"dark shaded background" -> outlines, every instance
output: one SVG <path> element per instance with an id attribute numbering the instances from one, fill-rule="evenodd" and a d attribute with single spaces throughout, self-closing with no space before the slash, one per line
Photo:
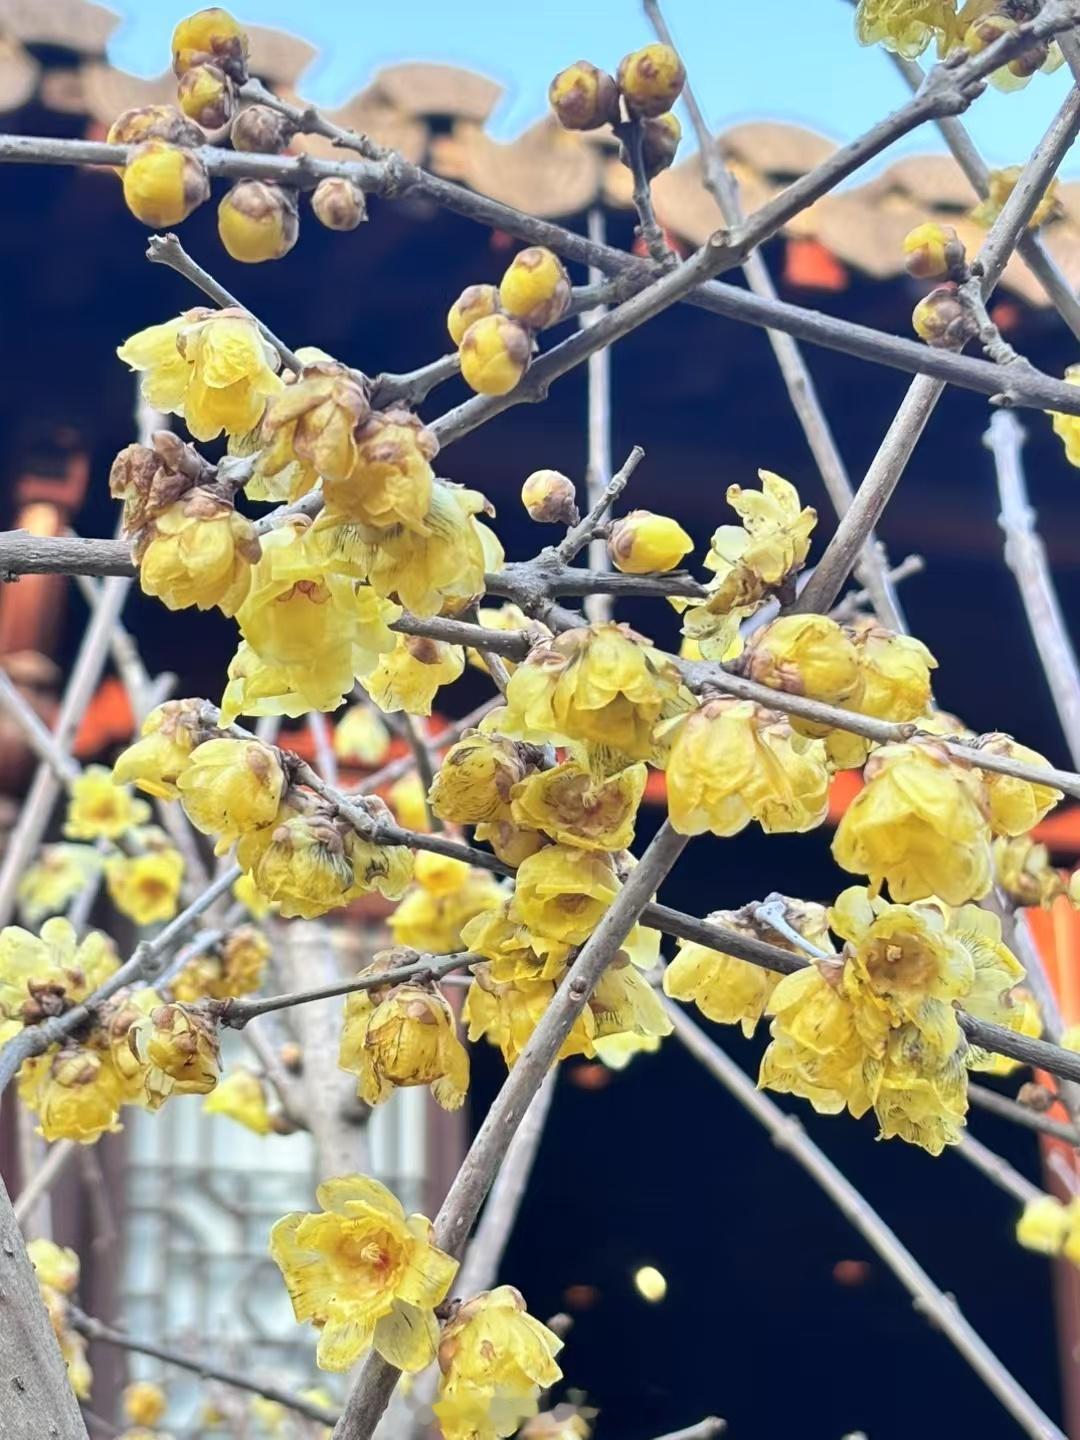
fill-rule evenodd
<path id="1" fill-rule="evenodd" d="M 598 1086 L 593 1066 L 567 1065 L 534 1180 L 504 1270 L 539 1316 L 570 1308 L 576 1319 L 564 1357 L 567 1379 L 601 1407 L 600 1440 L 642 1440 L 716 1412 L 728 1418 L 733 1436 L 829 1440 L 859 1429 L 878 1440 L 926 1433 L 1012 1437 L 1018 1430 L 943 1339 L 934 1333 L 819 1191 L 673 1042 Z M 129 333 L 200 301 L 183 280 L 143 260 L 147 232 L 124 212 L 110 174 L 0 166 L 0 323 L 5 339 L 0 405 L 0 462 L 5 504 L 17 474 L 54 463 L 65 444 L 89 446 L 94 481 L 78 526 L 85 535 L 111 535 L 116 515 L 105 484 L 112 455 L 132 438 L 133 383 L 113 351 Z M 990 457 L 979 442 L 989 414 L 984 398 L 951 391 L 930 424 L 881 530 L 894 559 L 917 550 L 928 567 L 902 589 L 910 624 L 940 659 L 938 699 L 975 728 L 1006 728 L 1059 763 L 1068 761 L 1002 554 Z M 830 509 L 784 395 L 765 335 L 683 306 L 620 343 L 612 356 L 616 459 L 637 442 L 648 452 L 629 500 L 675 514 L 703 550 L 713 527 L 730 519 L 722 497 L 728 483 L 752 484 L 758 465 L 782 472 L 821 513 L 820 539 L 832 532 Z M 444 312 L 465 283 L 496 280 L 515 247 L 504 238 L 410 200 L 372 206 L 372 223 L 353 236 L 329 235 L 306 213 L 297 249 L 276 266 L 240 267 L 223 254 L 208 205 L 182 228 L 184 245 L 294 346 L 314 343 L 368 372 L 411 369 L 447 349 Z M 798 1109 L 809 1130 L 887 1218 L 1044 1408 L 1060 1414 L 1048 1265 L 1011 1241 L 1016 1206 L 950 1154 L 937 1161 L 903 1144 L 875 1145 L 871 1126 Z M 483 490 L 498 507 L 497 528 L 511 558 L 523 558 L 552 536 L 528 523 L 517 499 L 522 478 L 539 465 L 584 474 L 585 381 L 581 372 L 560 381 L 545 406 L 514 409 L 446 452 L 440 473 Z M 696 913 L 740 904 L 773 888 L 826 900 L 845 882 L 830 861 L 825 834 L 764 839 L 755 829 L 725 843 L 707 836 L 690 848 L 662 898 Z M 850 472 L 860 478 L 904 393 L 906 377 L 823 351 L 807 354 Z M 168 614 L 136 593 L 126 614 L 150 668 L 180 671 L 178 694 L 219 695 L 235 627 L 216 615 Z M 1028 476 L 1068 617 L 1080 598 L 1080 483 L 1042 415 L 1026 415 Z M 872 283 L 853 274 L 842 293 L 785 290 L 785 297 L 905 335 L 916 290 L 906 282 Z M 1017 310 L 1010 338 L 1040 366 L 1056 374 L 1076 358 L 1072 339 L 1051 311 Z M 979 1114 L 975 1132 L 1033 1175 L 1035 1143 Z M 626 604 L 620 615 L 667 645 L 676 641 L 676 619 L 664 607 Z M 670 1281 L 665 1303 L 646 1305 L 630 1279 L 639 1263 L 657 1264 Z M 503 1072 L 486 1053 L 478 1062 L 472 1113 L 480 1115 Z M 483 681 L 472 672 L 440 700 L 458 714 L 484 697 Z M 53 112 L 24 111 L 19 122 L 30 133 L 78 133 Z M 72 594 L 59 660 L 71 661 L 85 617 Z M 719 1038 L 752 1071 L 761 1045 L 727 1032 Z M 428 399 L 429 417 L 464 398 L 457 381 Z M 611 242 L 630 245 L 629 218 L 610 215 Z M 768 247 L 777 274 L 785 264 L 783 241 Z"/>

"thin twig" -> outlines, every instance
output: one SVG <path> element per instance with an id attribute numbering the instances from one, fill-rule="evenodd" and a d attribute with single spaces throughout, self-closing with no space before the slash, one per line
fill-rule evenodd
<path id="1" fill-rule="evenodd" d="M 945 1335 L 1032 1440 L 1067 1440 L 1062 1431 L 1042 1412 L 963 1316 L 954 1298 L 941 1290 L 865 1198 L 806 1134 L 799 1120 L 787 1115 L 755 1086 L 752 1080 L 674 1003 L 663 999 L 677 1036 L 748 1112 L 764 1126 L 778 1147 L 788 1153 L 823 1189 L 912 1296 L 916 1310 Z"/>
<path id="2" fill-rule="evenodd" d="M 968 1100 L 975 1106 L 1033 1131 L 1075 1146 L 1080 1145 L 1080 1133 L 1072 1126 L 1040 1112 L 978 1084 L 968 1083 Z"/>
<path id="3" fill-rule="evenodd" d="M 269 1381 L 260 1381 L 247 1374 L 226 1369 L 200 1356 L 186 1354 L 118 1330 L 72 1306 L 69 1311 L 72 1327 L 88 1339 L 144 1355 L 192 1372 L 203 1378 L 260 1395 L 310 1419 L 325 1424 L 335 1423 L 339 1412 L 306 1399 Z"/>
<path id="4" fill-rule="evenodd" d="M 662 228 L 657 221 L 644 152 L 644 122 L 636 117 L 616 128 L 616 134 L 621 138 L 633 182 L 632 201 L 639 220 L 639 232 L 648 252 L 654 261 L 663 265 L 671 263 L 674 255 L 668 245 Z"/>
<path id="5" fill-rule="evenodd" d="M 639 446 L 634 446 L 620 470 L 606 483 L 602 492 L 588 512 L 575 526 L 571 527 L 554 552 L 557 559 L 567 566 L 591 540 L 626 487 L 644 456 L 644 450 Z"/>
<path id="6" fill-rule="evenodd" d="M 76 1142 L 69 1140 L 60 1140 L 50 1146 L 43 1162 L 34 1173 L 27 1179 L 13 1204 L 15 1218 L 21 1224 L 30 1218 L 37 1203 L 50 1190 L 78 1149 Z"/>
<path id="7" fill-rule="evenodd" d="M 608 348 L 590 354 L 587 364 L 587 459 L 585 481 L 585 509 L 590 510 L 597 505 L 612 475 L 612 402 L 611 353 Z M 583 610 L 590 623 L 600 623 L 610 620 L 613 612 L 613 602 L 605 591 L 584 597 Z M 602 536 L 595 533 L 588 543 L 588 565 L 593 571 L 608 572 L 612 569 L 607 543 Z M 603 205 L 592 205 L 587 220 L 589 238 L 593 243 L 606 244 L 606 221 Z M 581 312 L 580 325 L 585 328 L 598 322 L 606 311 L 603 304 Z M 600 285 L 603 278 L 601 270 L 591 265 L 588 278 L 593 285 Z"/>
<path id="8" fill-rule="evenodd" d="M 1023 1204 L 1041 1198 L 1044 1192 L 1025 1177 L 1002 1157 L 991 1150 L 970 1134 L 964 1132 L 955 1150 L 962 1158 L 987 1177 L 996 1186 Z"/>

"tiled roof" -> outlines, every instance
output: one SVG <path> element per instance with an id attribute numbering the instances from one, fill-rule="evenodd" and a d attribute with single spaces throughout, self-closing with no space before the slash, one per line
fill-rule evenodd
<path id="1" fill-rule="evenodd" d="M 495 140 L 483 128 L 501 95 L 501 87 L 487 76 L 448 66 L 416 63 L 388 67 L 330 117 L 362 131 L 438 172 L 501 201 L 550 219 L 577 213 L 595 203 L 628 208 L 631 183 L 610 142 L 599 136 L 568 133 L 546 117 L 506 144 Z M 0 0 L 0 118 L 36 98 L 48 107 L 106 125 L 126 107 L 173 99 L 175 85 L 169 73 L 147 81 L 114 68 L 104 59 L 104 45 L 119 17 L 87 0 Z M 983 234 L 966 216 L 976 197 L 951 157 L 930 155 L 899 160 L 872 179 L 824 198 L 790 224 L 787 233 L 818 241 L 847 265 L 881 279 L 901 272 L 901 239 L 908 230 L 927 218 L 946 218 L 973 249 Z M 745 208 L 753 209 L 832 152 L 834 142 L 807 129 L 776 122 L 738 124 L 717 137 L 728 163 L 740 182 Z M 653 182 L 657 215 L 671 232 L 694 245 L 721 224 L 720 212 L 701 186 L 699 160 L 693 155 Z M 282 94 L 297 99 L 299 80 L 316 53 L 305 41 L 284 32 L 251 26 L 253 70 Z M 1047 246 L 1074 285 L 1080 285 L 1080 183 L 1060 185 L 1062 215 L 1043 229 Z M 1004 282 L 1024 299 L 1041 306 L 1046 298 L 1020 262 L 1012 261 Z M 297 143 L 325 153 L 328 142 L 312 137 Z M 34 52 L 40 46 L 55 47 L 44 66 Z M 56 62 L 55 46 L 68 53 L 71 63 Z"/>

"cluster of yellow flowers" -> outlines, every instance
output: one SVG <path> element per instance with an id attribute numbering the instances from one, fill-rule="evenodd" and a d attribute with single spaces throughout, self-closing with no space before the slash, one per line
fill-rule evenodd
<path id="1" fill-rule="evenodd" d="M 643 170 L 650 180 L 673 163 L 681 137 L 681 125 L 671 110 L 682 91 L 686 78 L 685 68 L 676 52 L 667 44 L 653 43 L 622 57 L 614 77 L 585 59 L 574 63 L 557 74 L 549 86 L 549 100 L 555 116 L 564 128 L 575 131 L 593 131 L 610 123 L 621 140 L 623 163 L 631 163 L 628 147 L 639 143 Z M 641 127 L 636 142 L 630 134 L 633 123 Z"/>
<path id="2" fill-rule="evenodd" d="M 960 46 L 975 56 L 999 39 L 1016 31 L 1028 11 L 1009 0 L 859 0 L 855 19 L 856 35 L 863 45 L 879 43 L 907 58 L 917 58 L 934 41 L 941 56 Z M 1004 92 L 1022 89 L 1036 71 L 1051 73 L 1064 62 L 1057 42 L 1037 41 L 990 74 L 991 83 Z"/>
<path id="3" fill-rule="evenodd" d="M 197 150 L 201 145 L 230 143 L 236 151 L 275 154 L 285 151 L 297 129 L 281 111 L 268 104 L 241 105 L 241 89 L 248 78 L 249 39 L 246 33 L 223 8 L 209 7 L 178 23 L 172 38 L 173 69 L 178 79 L 178 107 L 166 104 L 138 106 L 121 113 L 108 132 L 108 142 L 132 147 L 121 173 L 125 203 L 136 218 L 152 227 L 165 228 L 178 225 L 210 197 L 210 178 Z M 235 181 L 217 208 L 220 240 L 232 258 L 249 264 L 278 259 L 291 251 L 300 234 L 297 191 L 270 180 L 246 178 Z M 311 198 L 312 210 L 323 225 L 335 230 L 353 230 L 367 217 L 364 193 L 349 179 L 328 176 L 315 187 Z"/>
<path id="4" fill-rule="evenodd" d="M 571 299 L 570 280 L 562 263 L 553 251 L 535 245 L 518 253 L 497 285 L 469 285 L 452 305 L 446 320 L 451 338 L 458 347 L 462 376 L 473 390 L 480 394 L 503 395 L 515 388 L 530 365 L 536 331 L 556 324 L 566 315 Z"/>
<path id="5" fill-rule="evenodd" d="M 63 1357 L 74 1393 L 81 1400 L 89 1400 L 93 1377 L 86 1353 L 86 1342 L 82 1335 L 72 1327 L 70 1317 L 70 1301 L 78 1286 L 80 1275 L 80 1261 L 75 1251 L 40 1237 L 28 1241 L 27 1252 L 35 1270 L 42 1299 Z"/>

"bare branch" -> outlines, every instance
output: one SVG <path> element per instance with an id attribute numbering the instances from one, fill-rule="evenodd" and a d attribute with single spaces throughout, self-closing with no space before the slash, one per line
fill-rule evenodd
<path id="1" fill-rule="evenodd" d="M 1003 1158 L 968 1133 L 964 1133 L 955 1149 L 960 1156 L 989 1179 L 996 1186 L 1024 1205 L 1043 1196 L 1044 1192 L 1025 1177 Z"/>
<path id="2" fill-rule="evenodd" d="M 1071 1126 L 978 1084 L 969 1083 L 968 1090 L 969 1101 L 975 1106 L 1040 1134 L 1064 1141 L 1075 1146 L 1080 1144 L 1080 1133 Z"/>
<path id="3" fill-rule="evenodd" d="M 14 1215 L 20 1225 L 31 1216 L 38 1202 L 51 1188 L 75 1154 L 77 1149 L 76 1142 L 69 1140 L 60 1140 L 49 1147 L 43 1162 L 33 1174 L 27 1179 L 13 1204 Z"/>
<path id="4" fill-rule="evenodd" d="M 246 1374 L 224 1368 L 204 1358 L 159 1345 L 113 1328 L 73 1307 L 71 1314 L 73 1328 L 90 1340 L 145 1355 L 196 1374 L 202 1379 L 211 1380 L 264 1397 L 312 1420 L 327 1425 L 335 1422 L 339 1412 L 313 1402 L 268 1381 L 260 1381 Z"/>
<path id="5" fill-rule="evenodd" d="M 794 1158 L 832 1200 L 912 1296 L 915 1308 L 938 1330 L 945 1335 L 1032 1440 L 1066 1440 L 1059 1428 L 1042 1412 L 963 1316 L 955 1300 L 940 1289 L 871 1205 L 806 1134 L 798 1120 L 786 1114 L 755 1086 L 753 1082 L 675 1003 L 663 1001 L 681 1042 L 771 1134 L 775 1144 Z"/>
<path id="6" fill-rule="evenodd" d="M 622 467 L 606 484 L 602 493 L 579 523 L 571 528 L 556 548 L 555 553 L 559 560 L 567 565 L 587 546 L 626 487 L 644 456 L 644 450 L 639 446 L 634 446 Z"/>

